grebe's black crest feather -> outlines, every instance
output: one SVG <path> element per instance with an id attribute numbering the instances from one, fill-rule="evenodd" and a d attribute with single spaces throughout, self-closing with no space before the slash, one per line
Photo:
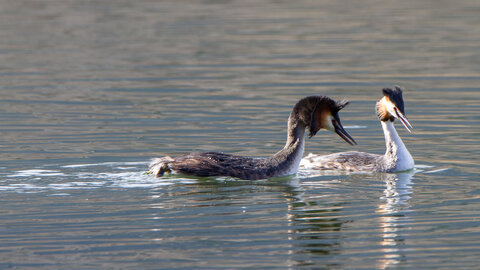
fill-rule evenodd
<path id="1" fill-rule="evenodd" d="M 399 109 L 402 114 L 406 115 L 404 109 L 404 102 L 401 88 L 397 86 L 396 85 L 394 89 L 388 88 L 386 88 L 382 89 L 383 95 L 388 98 L 391 102 L 393 102 L 398 109 Z"/>
<path id="2" fill-rule="evenodd" d="M 309 96 L 304 98 L 297 102 L 293 109 L 292 114 L 298 114 L 302 119 L 301 119 L 306 126 L 308 130 L 308 137 L 310 138 L 316 135 L 321 127 L 317 125 L 319 123 L 316 118 L 318 114 L 317 110 L 320 106 L 326 111 L 336 118 L 338 118 L 338 112 L 350 103 L 345 99 L 340 101 L 336 101 L 328 97 L 324 96 Z"/>
<path id="3" fill-rule="evenodd" d="M 336 112 L 340 111 L 342 109 L 347 106 L 350 102 L 348 100 L 344 99 L 345 100 L 337 101 L 336 104 Z"/>

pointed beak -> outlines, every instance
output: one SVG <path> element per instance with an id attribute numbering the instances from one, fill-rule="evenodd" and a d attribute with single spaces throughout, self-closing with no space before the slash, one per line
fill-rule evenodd
<path id="1" fill-rule="evenodd" d="M 394 108 L 397 118 L 400 119 L 400 120 L 407 130 L 411 133 L 411 129 L 413 129 L 413 128 L 408 119 L 396 108 Z"/>
<path id="2" fill-rule="evenodd" d="M 333 120 L 332 123 L 333 124 L 335 133 L 337 134 L 348 143 L 351 145 L 357 145 L 356 141 L 346 132 L 340 122 L 341 121 L 337 121 Z"/>

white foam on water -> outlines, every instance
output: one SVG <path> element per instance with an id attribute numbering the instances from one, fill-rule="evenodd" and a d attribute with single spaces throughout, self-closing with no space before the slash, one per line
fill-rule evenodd
<path id="1" fill-rule="evenodd" d="M 173 184 L 175 183 L 169 182 L 159 182 L 161 181 L 153 182 L 127 182 L 121 181 L 123 182 L 116 183 L 112 185 L 112 186 L 124 188 L 151 188 L 164 186 L 168 186 Z"/>
<path id="2" fill-rule="evenodd" d="M 116 167 L 117 169 L 122 170 L 129 170 L 136 169 L 136 167 Z"/>
<path id="3" fill-rule="evenodd" d="M 445 171 L 450 170 L 450 168 L 444 168 L 440 169 L 428 171 L 423 172 L 427 174 L 437 173 Z"/>
<path id="4" fill-rule="evenodd" d="M 143 169 L 149 162 L 106 162 L 95 164 L 73 164 L 56 167 L 55 169 L 45 169 L 43 168 L 52 166 L 43 166 L 37 169 L 20 170 L 8 175 L 5 182 L 0 187 L 0 191 L 15 191 L 24 193 L 26 190 L 33 191 L 58 190 L 89 189 L 115 187 L 126 188 L 148 188 L 172 185 L 177 183 L 194 182 L 196 180 L 187 180 L 179 178 L 156 178 L 150 175 L 146 175 L 144 170 L 139 170 L 139 168 Z M 69 193 L 55 193 L 62 195 Z M 35 185 L 30 184 L 33 180 Z"/>
<path id="5" fill-rule="evenodd" d="M 94 166 L 98 166 L 98 164 L 73 164 L 71 165 L 65 165 L 60 167 L 65 168 L 74 168 L 85 167 Z"/>
<path id="6" fill-rule="evenodd" d="M 69 183 L 75 186 L 102 186 L 106 184 L 108 182 L 104 181 L 101 181 L 97 182 L 71 182 Z"/>
<path id="7" fill-rule="evenodd" d="M 102 166 L 111 166 L 130 165 L 146 165 L 150 163 L 148 162 L 105 162 L 103 163 L 84 164 L 75 164 L 60 166 L 63 168 L 78 168 L 83 167 Z"/>
<path id="8" fill-rule="evenodd" d="M 345 129 L 362 129 L 367 128 L 367 126 L 353 125 L 349 125 L 351 126 L 344 126 Z"/>
<path id="9" fill-rule="evenodd" d="M 12 184 L 8 185 L 0 186 L 0 191 L 17 191 L 34 190 L 38 191 L 46 189 L 45 188 L 45 187 L 29 184 Z"/>
<path id="10" fill-rule="evenodd" d="M 435 166 L 428 165 L 416 164 L 414 167 L 419 169 L 432 168 Z"/>
<path id="11" fill-rule="evenodd" d="M 23 177 L 42 176 L 64 176 L 65 174 L 61 172 L 54 170 L 33 169 L 32 169 L 30 170 L 25 170 L 17 171 L 17 173 L 15 174 L 7 175 L 7 177 Z"/>
<path id="12" fill-rule="evenodd" d="M 69 189 L 88 188 L 86 189 L 97 188 L 105 185 L 106 184 L 105 180 L 100 182 L 77 182 L 57 183 L 52 183 L 47 185 L 48 188 L 58 190 Z"/>

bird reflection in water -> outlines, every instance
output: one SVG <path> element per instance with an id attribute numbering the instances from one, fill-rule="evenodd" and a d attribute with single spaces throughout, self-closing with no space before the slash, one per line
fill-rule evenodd
<path id="1" fill-rule="evenodd" d="M 381 198 L 381 202 L 378 206 L 377 211 L 379 215 L 379 226 L 382 239 L 380 244 L 383 257 L 378 260 L 378 269 L 386 269 L 399 264 L 404 257 L 403 253 L 405 249 L 405 230 L 407 230 L 408 217 L 406 214 L 409 210 L 409 204 L 408 202 L 411 197 L 412 189 L 412 182 L 414 170 L 408 172 L 395 174 L 382 174 L 381 177 L 385 182 L 385 189 Z"/>
<path id="2" fill-rule="evenodd" d="M 346 250 L 344 235 L 344 225 L 348 222 L 353 229 L 355 221 L 344 217 L 348 214 L 349 202 L 345 200 L 345 193 L 338 191 L 341 180 L 335 178 L 325 181 L 317 181 L 307 182 L 304 178 L 301 184 L 290 181 L 291 188 L 288 195 L 288 220 L 290 228 L 289 234 L 293 244 L 291 254 L 292 265 L 307 266 L 313 263 L 306 254 L 316 254 L 322 256 L 322 262 L 332 266 L 342 266 L 341 262 L 336 259 L 336 255 L 341 255 Z M 379 230 L 378 235 L 381 239 L 378 245 L 379 257 L 376 268 L 383 269 L 394 267 L 402 262 L 405 242 L 405 230 L 408 230 L 408 225 L 409 200 L 412 193 L 412 182 L 414 170 L 398 174 L 382 173 L 371 175 L 385 184 L 382 193 L 378 199 L 374 209 L 378 220 L 371 220 Z M 316 190 L 323 189 L 316 196 L 306 195 L 303 188 L 306 184 Z M 330 177 L 327 173 L 322 177 Z M 345 208 L 348 213 L 342 213 Z"/>
<path id="3" fill-rule="evenodd" d="M 340 232 L 343 222 L 340 213 L 343 207 L 337 200 L 330 201 L 335 194 L 325 194 L 321 196 L 309 196 L 305 200 L 305 191 L 300 184 L 300 181 L 296 178 L 289 182 L 290 188 L 287 193 L 285 193 L 288 204 L 287 218 L 290 229 L 288 230 L 289 238 L 292 244 L 290 251 L 291 257 L 289 259 L 291 266 L 311 266 L 316 265 L 310 256 L 312 253 L 324 257 L 324 263 L 333 266 L 338 265 L 334 258 L 326 255 L 339 254 L 342 248 L 341 244 L 341 240 L 338 236 Z M 315 183 L 317 185 L 330 186 L 329 180 Z M 329 257 L 333 261 L 327 262 Z"/>

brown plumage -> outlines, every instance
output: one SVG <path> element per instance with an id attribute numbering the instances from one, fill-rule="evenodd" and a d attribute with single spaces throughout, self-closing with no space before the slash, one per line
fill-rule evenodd
<path id="1" fill-rule="evenodd" d="M 265 158 L 255 158 L 238 156 L 215 152 L 196 152 L 181 156 L 175 157 L 166 157 L 153 159 L 150 165 L 150 172 L 157 176 L 161 176 L 167 173 L 177 173 L 196 176 L 229 176 L 238 178 L 255 180 L 287 175 L 296 173 L 304 150 L 304 138 L 305 128 L 309 133 L 309 137 L 313 137 L 321 128 L 335 132 L 347 142 L 351 144 L 356 143 L 342 127 L 338 113 L 343 108 L 348 104 L 348 101 L 343 101 L 337 102 L 325 96 L 311 96 L 302 99 L 295 105 L 289 117 L 288 121 L 287 140 L 284 148 L 271 157 Z"/>

